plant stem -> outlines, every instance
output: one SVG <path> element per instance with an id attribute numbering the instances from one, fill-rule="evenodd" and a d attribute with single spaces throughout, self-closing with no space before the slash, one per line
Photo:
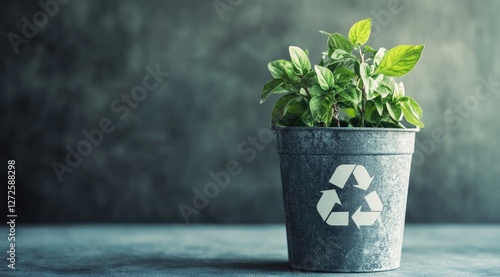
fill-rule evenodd
<path id="1" fill-rule="evenodd" d="M 312 98 L 307 88 L 304 88 L 304 89 L 306 93 L 310 99 Z"/>
<path id="2" fill-rule="evenodd" d="M 362 94 L 362 99 L 361 103 L 362 105 L 361 112 L 360 127 L 364 127 L 365 119 L 365 111 L 367 99 L 366 90 L 364 82 L 361 79 L 362 84 L 363 84 L 361 92 Z M 364 60 L 364 56 L 362 52 L 361 47 L 358 48 L 360 49 L 358 49 L 362 65 L 365 61 Z M 361 68 L 360 69 L 361 71 Z"/>
<path id="3" fill-rule="evenodd" d="M 361 61 L 362 63 L 366 62 L 364 60 L 364 56 L 362 52 L 361 47 L 358 48 L 358 49 Z"/>
<path id="4" fill-rule="evenodd" d="M 339 114 L 339 109 L 337 104 L 335 104 L 332 106 L 333 112 L 333 117 L 337 124 L 337 127 L 340 127 Z"/>
<path id="5" fill-rule="evenodd" d="M 365 127 L 365 116 L 366 108 L 367 96 L 365 92 L 365 87 L 363 82 L 362 81 L 363 85 L 361 92 L 362 94 L 362 98 L 361 105 L 362 103 L 361 114 L 360 127 Z"/>

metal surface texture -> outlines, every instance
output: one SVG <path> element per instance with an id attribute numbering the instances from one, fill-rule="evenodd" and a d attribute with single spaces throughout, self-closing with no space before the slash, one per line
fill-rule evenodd
<path id="1" fill-rule="evenodd" d="M 292 268 L 315 271 L 340 272 L 361 272 L 390 270 L 400 267 L 401 253 L 409 178 L 416 129 L 339 128 L 307 128 L 285 127 L 274 129 L 277 135 L 286 219 L 289 262 Z"/>

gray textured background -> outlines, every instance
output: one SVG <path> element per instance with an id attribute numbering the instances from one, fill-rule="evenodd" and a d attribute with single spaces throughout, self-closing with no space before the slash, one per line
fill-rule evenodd
<path id="1" fill-rule="evenodd" d="M 22 17 L 32 18 L 42 8 L 34 1 L 5 1 L 0 4 L 1 36 L 0 111 L 1 115 L 0 148 L 2 160 L 17 159 L 17 208 L 24 222 L 184 222 L 177 206 L 182 203 L 192 205 L 193 189 L 203 189 L 211 180 L 209 172 L 225 170 L 227 161 L 238 160 L 241 170 L 199 214 L 191 217 L 191 222 L 280 222 L 284 221 L 278 162 L 274 142 L 251 148 L 251 138 L 266 134 L 273 100 L 259 106 L 258 100 L 263 83 L 270 78 L 265 64 L 269 61 L 286 57 L 289 44 L 309 49 L 313 57 L 318 57 L 327 44 L 319 29 L 346 34 L 353 22 L 372 16 L 376 27 L 370 44 L 374 47 L 424 43 L 426 47 L 421 61 L 411 74 L 403 78 L 408 93 L 418 100 L 424 111 L 425 128 L 418 135 L 417 152 L 411 178 L 407 220 L 414 222 L 500 222 L 500 172 L 498 162 L 500 151 L 498 108 L 500 85 L 486 87 L 482 79 L 500 82 L 500 30 L 497 26 L 499 1 L 381 1 L 219 1 L 234 4 L 226 13 L 218 14 L 211 1 L 116 1 L 69 1 L 15 54 L 7 36 L 11 32 L 21 35 Z M 75 147 L 83 139 L 82 130 L 98 128 L 101 118 L 110 118 L 116 127 L 83 162 L 59 182 L 51 166 L 53 161 L 64 162 L 67 146 Z M 141 83 L 146 73 L 145 66 L 157 66 L 171 74 L 122 120 L 110 108 L 111 102 Z M 445 133 L 444 140 L 433 140 L 432 134 Z M 390 8 L 392 2 L 398 3 L 397 12 Z M 0 195 L 5 200 L 5 188 Z"/>

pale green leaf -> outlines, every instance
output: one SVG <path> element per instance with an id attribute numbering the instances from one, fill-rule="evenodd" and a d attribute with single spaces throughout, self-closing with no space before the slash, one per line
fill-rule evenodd
<path id="1" fill-rule="evenodd" d="M 401 119 L 402 112 L 401 107 L 400 105 L 392 105 L 388 102 L 386 102 L 386 107 L 389 113 L 390 117 L 394 120 L 399 122 Z"/>
<path id="2" fill-rule="evenodd" d="M 413 98 L 409 97 L 402 97 L 401 100 L 403 102 L 408 103 L 409 107 L 411 107 L 411 108 L 419 118 L 421 118 L 423 114 L 421 107 L 419 105 Z"/>
<path id="3" fill-rule="evenodd" d="M 370 69 L 369 65 L 365 63 L 361 63 L 359 69 L 359 73 L 361 77 L 365 91 L 366 95 L 369 95 L 370 87 Z"/>
<path id="4" fill-rule="evenodd" d="M 334 82 L 334 78 L 333 74 L 328 68 L 317 65 L 315 65 L 315 71 L 317 76 L 318 82 L 322 89 L 326 91 L 333 89 L 335 83 Z"/>
<path id="5" fill-rule="evenodd" d="M 401 45 L 393 48 L 386 52 L 375 74 L 383 74 L 395 77 L 402 76 L 406 74 L 412 70 L 417 63 L 421 56 L 421 54 L 424 48 L 424 45 Z"/>
<path id="6" fill-rule="evenodd" d="M 373 88 L 376 93 L 384 98 L 388 96 L 394 89 L 392 86 L 394 82 L 391 78 L 391 77 L 383 75 L 378 75 L 375 79 L 376 82 L 374 83 L 375 87 Z"/>
<path id="7" fill-rule="evenodd" d="M 338 62 L 339 60 L 344 61 L 349 61 L 349 60 L 353 61 L 357 58 L 355 56 L 350 53 L 349 53 L 342 49 L 335 49 L 330 56 L 330 58 L 337 61 Z"/>
<path id="8" fill-rule="evenodd" d="M 405 90 L 404 85 L 401 81 L 400 83 L 396 83 L 394 86 L 394 88 L 393 101 L 397 101 L 401 98 L 405 96 Z"/>
<path id="9" fill-rule="evenodd" d="M 296 46 L 290 46 L 289 48 L 289 52 L 291 59 L 291 60 L 295 73 L 299 75 L 303 75 L 308 72 L 311 68 L 311 64 L 307 54 L 300 48 Z"/>
<path id="10" fill-rule="evenodd" d="M 401 105 L 402 109 L 405 119 L 410 123 L 420 128 L 424 128 L 425 126 L 423 123 L 407 105 Z"/>
<path id="11" fill-rule="evenodd" d="M 349 41 L 354 45 L 360 46 L 361 45 L 365 44 L 368 40 L 370 36 L 372 21 L 371 17 L 367 19 L 363 20 L 362 20 L 356 23 L 350 28 L 348 36 Z"/>
<path id="12" fill-rule="evenodd" d="M 388 50 L 384 48 L 380 48 L 376 53 L 373 59 L 373 71 L 375 72 L 378 68 L 380 64 L 380 63 L 385 55 L 387 51 Z"/>
<path id="13" fill-rule="evenodd" d="M 423 128 L 424 128 L 424 124 L 421 120 L 422 116 L 422 111 L 420 107 L 416 102 L 416 101 L 411 98 L 407 97 L 403 97 L 401 100 L 401 106 L 405 119 L 410 123 L 418 127 Z"/>

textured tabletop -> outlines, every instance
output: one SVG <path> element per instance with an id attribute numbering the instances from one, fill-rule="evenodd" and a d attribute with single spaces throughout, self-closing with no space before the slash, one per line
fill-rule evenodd
<path id="1" fill-rule="evenodd" d="M 189 276 L 212 275 L 216 276 L 299 275 L 323 276 L 329 274 L 304 272 L 291 270 L 287 265 L 285 227 L 280 225 L 103 225 L 39 226 L 25 226 L 21 225 L 17 227 L 16 246 L 16 270 L 7 269 L 6 253 L 7 239 L 3 239 L 1 245 L 3 255 L 0 276 L 56 276 L 60 275 L 105 276 L 123 275 L 132 276 Z M 368 274 L 340 274 L 349 276 L 500 276 L 500 225 L 410 225 L 406 227 L 401 268 L 393 271 Z M 1 237 L 7 238 L 7 230 L 3 227 Z"/>

